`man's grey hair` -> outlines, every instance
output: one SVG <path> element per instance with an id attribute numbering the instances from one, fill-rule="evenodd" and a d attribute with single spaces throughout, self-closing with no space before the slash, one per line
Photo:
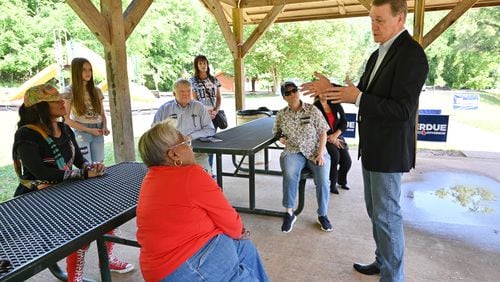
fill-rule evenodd
<path id="1" fill-rule="evenodd" d="M 405 18 L 406 18 L 408 9 L 407 6 L 407 1 L 405 0 L 373 0 L 372 5 L 378 7 L 387 4 L 389 4 L 391 8 L 392 16 L 396 16 L 402 13 L 403 13 Z"/>
<path id="2" fill-rule="evenodd" d="M 173 88 L 171 89 L 175 92 L 177 88 L 178 85 L 185 85 L 190 87 L 191 89 L 192 87 L 191 83 L 188 79 L 182 78 L 177 79 L 173 84 Z"/>

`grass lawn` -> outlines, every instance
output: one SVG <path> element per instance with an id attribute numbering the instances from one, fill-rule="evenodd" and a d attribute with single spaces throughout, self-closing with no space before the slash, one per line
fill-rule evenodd
<path id="1" fill-rule="evenodd" d="M 479 110 L 470 111 L 466 110 L 460 111 L 453 111 L 452 117 L 459 122 L 493 133 L 500 134 L 500 95 L 498 94 L 481 93 L 480 98 Z"/>

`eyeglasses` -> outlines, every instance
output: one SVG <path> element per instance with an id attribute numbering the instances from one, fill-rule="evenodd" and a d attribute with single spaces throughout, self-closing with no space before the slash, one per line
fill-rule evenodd
<path id="1" fill-rule="evenodd" d="M 297 88 L 293 88 L 293 89 L 288 90 L 284 92 L 284 96 L 289 96 L 293 94 L 294 93 L 298 92 L 298 89 Z"/>
<path id="2" fill-rule="evenodd" d="M 184 141 L 178 144 L 172 146 L 166 149 L 169 150 L 175 148 L 184 144 L 185 144 L 190 147 L 191 147 L 192 142 L 191 138 L 188 138 L 184 137 L 185 139 Z"/>

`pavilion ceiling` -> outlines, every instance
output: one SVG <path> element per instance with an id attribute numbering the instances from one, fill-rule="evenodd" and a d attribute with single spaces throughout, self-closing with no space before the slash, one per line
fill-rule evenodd
<path id="1" fill-rule="evenodd" d="M 290 22 L 355 17 L 367 16 L 371 0 L 326 0 L 322 1 L 314 0 L 220 0 L 200 0 L 206 7 L 210 6 L 212 1 L 218 1 L 222 7 L 226 18 L 229 24 L 233 24 L 233 8 L 241 7 L 243 14 L 243 24 L 258 24 L 264 20 L 274 6 L 283 5 L 287 5 L 276 19 L 275 23 L 286 22 Z M 462 0 L 425 0 L 425 11 L 451 10 Z M 500 0 L 477 0 L 473 7 L 500 6 Z M 410 13 L 414 11 L 415 1 L 407 1 Z"/>

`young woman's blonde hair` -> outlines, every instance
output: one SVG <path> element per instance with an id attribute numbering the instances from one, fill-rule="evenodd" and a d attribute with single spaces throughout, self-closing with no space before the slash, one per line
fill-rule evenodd
<path id="1" fill-rule="evenodd" d="M 96 90 L 93 75 L 93 71 L 91 78 L 86 85 L 86 90 L 84 87 L 84 83 L 82 78 L 83 66 L 86 62 L 92 67 L 90 61 L 84 58 L 74 58 L 71 63 L 71 84 L 73 96 L 72 103 L 72 109 L 80 116 L 84 115 L 86 111 L 85 100 L 85 89 L 89 94 L 91 103 L 93 108 L 95 112 L 101 114 L 102 112 L 102 102 Z"/>
<path id="2" fill-rule="evenodd" d="M 183 135 L 176 129 L 176 120 L 169 118 L 165 119 L 165 120 L 155 124 L 140 137 L 138 147 L 141 158 L 147 167 L 162 165 L 166 165 L 166 153 L 167 149 L 175 145 L 179 142 L 179 138 Z"/>

